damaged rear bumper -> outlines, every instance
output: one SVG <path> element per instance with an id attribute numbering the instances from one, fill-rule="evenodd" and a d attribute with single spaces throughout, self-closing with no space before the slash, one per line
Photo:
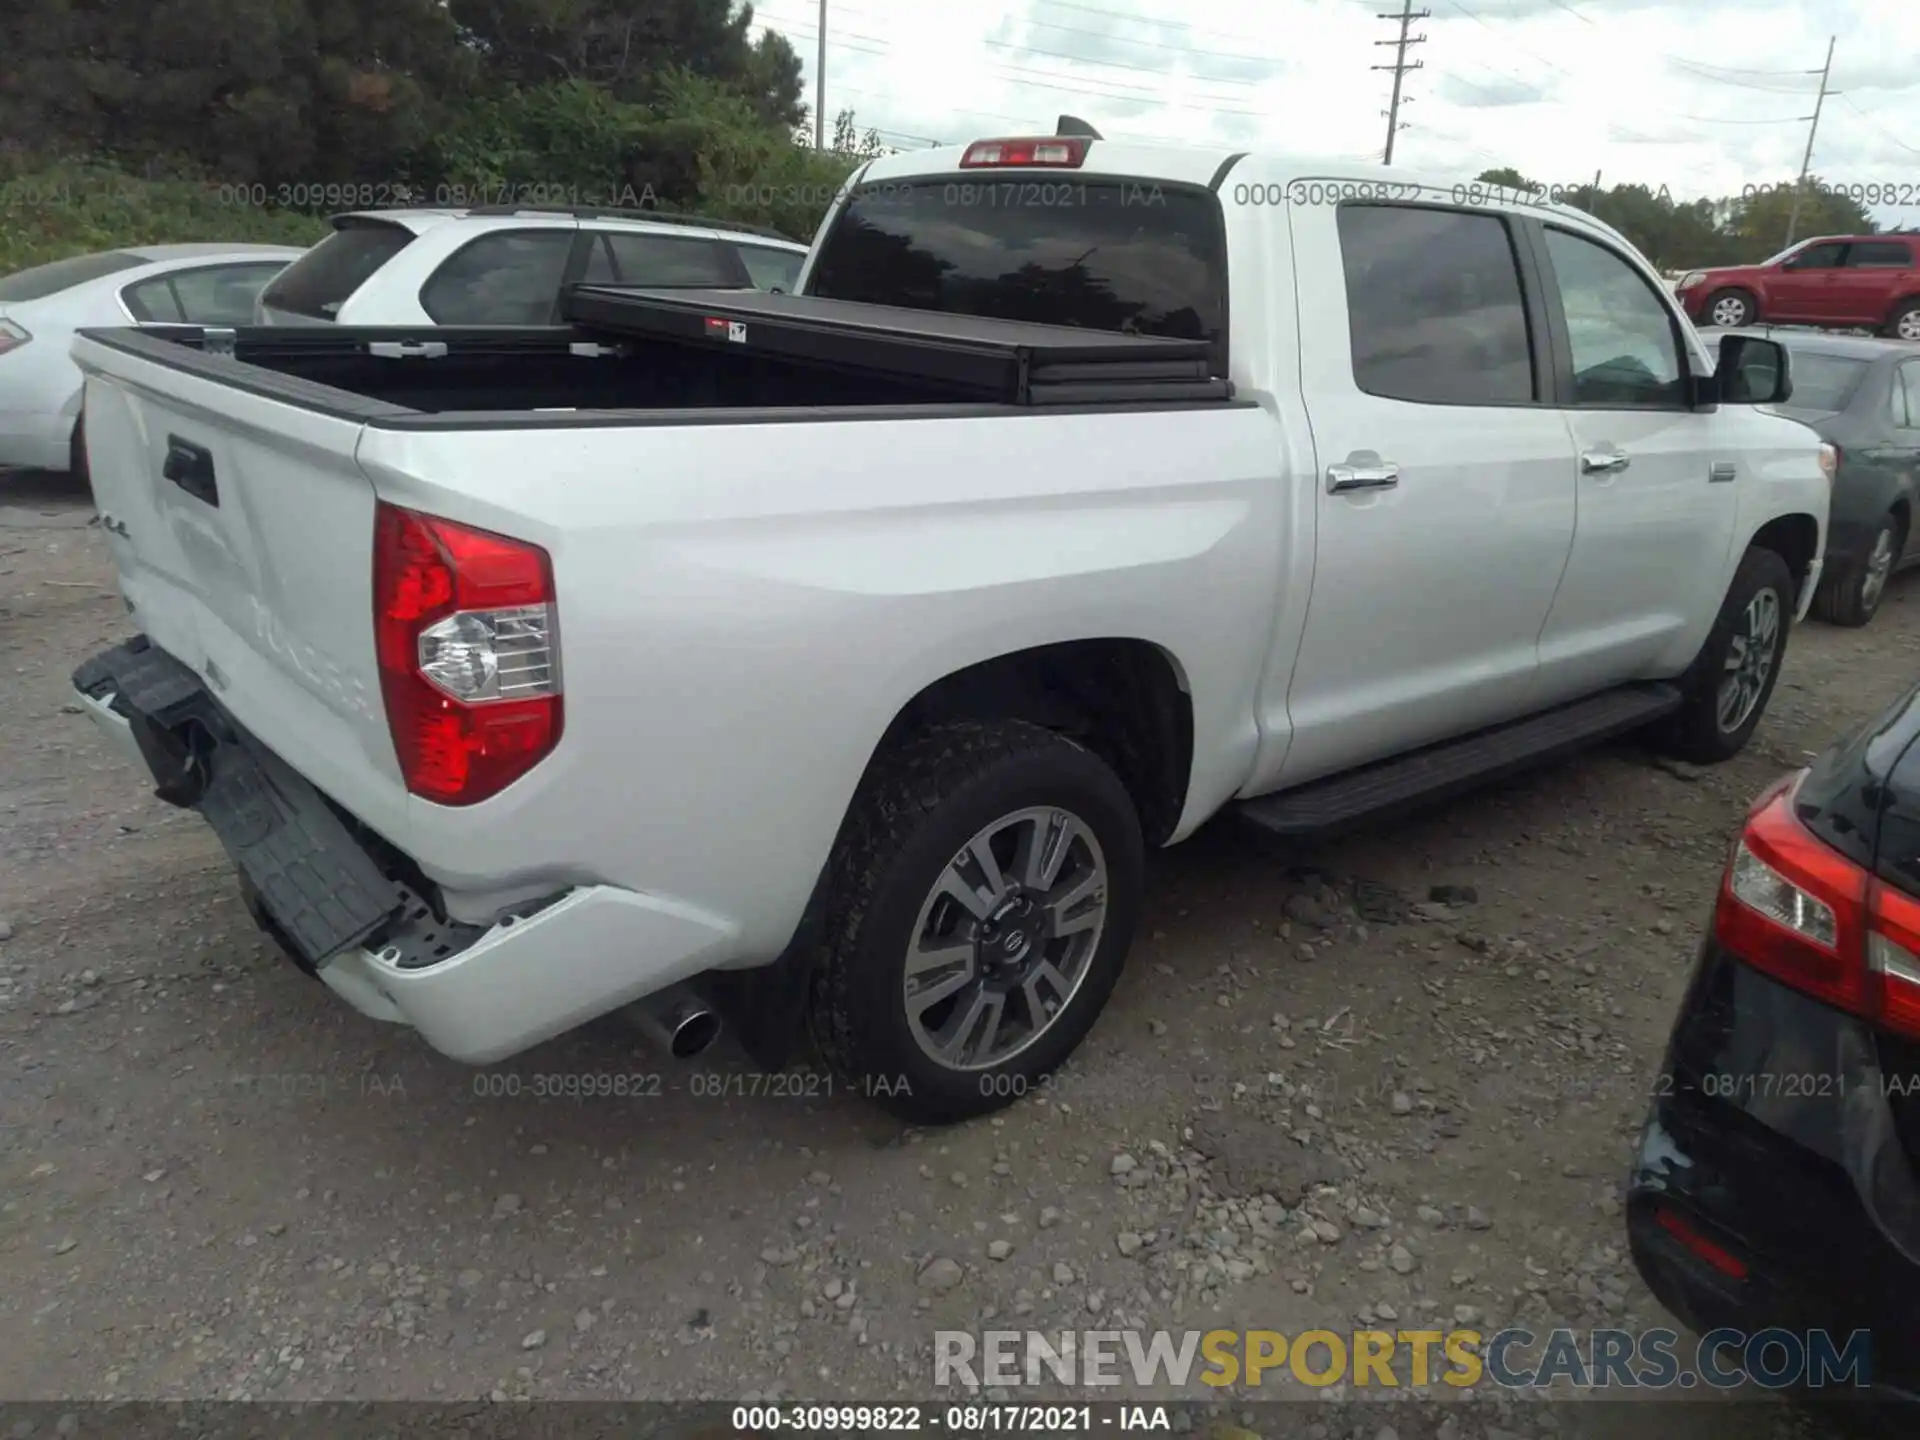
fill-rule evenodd
<path id="1" fill-rule="evenodd" d="M 327 799 L 289 764 L 246 732 L 185 666 L 140 637 L 95 656 L 74 672 L 75 698 L 113 746 L 152 777 L 161 798 L 201 813 L 237 865 L 250 911 L 296 964 L 366 1016 L 412 1026 L 438 1051 L 471 1064 L 495 1062 L 719 964 L 737 939 L 730 925 L 667 899 L 603 884 L 567 887 L 475 926 L 450 919 L 432 902 L 432 889 L 408 858 Z"/>

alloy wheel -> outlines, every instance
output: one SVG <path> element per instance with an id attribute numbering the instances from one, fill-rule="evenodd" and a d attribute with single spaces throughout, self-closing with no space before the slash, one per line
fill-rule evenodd
<path id="1" fill-rule="evenodd" d="M 1026 808 L 1001 817 L 979 830 L 945 867 L 920 908 L 905 961 L 903 997 L 909 1028 L 917 1045 L 933 1062 L 952 1070 L 979 1072 L 1002 1064 L 1035 1043 L 1067 1009 L 1089 973 L 1105 927 L 1110 893 L 1107 859 L 1090 826 L 1069 811 L 1051 806 Z"/>
<path id="2" fill-rule="evenodd" d="M 1732 636 L 1717 697 L 1717 720 L 1722 734 L 1734 734 L 1750 719 L 1758 705 L 1777 661 L 1782 637 L 1782 608 L 1778 594 L 1769 587 L 1754 595 L 1743 612 L 1741 628 Z"/>

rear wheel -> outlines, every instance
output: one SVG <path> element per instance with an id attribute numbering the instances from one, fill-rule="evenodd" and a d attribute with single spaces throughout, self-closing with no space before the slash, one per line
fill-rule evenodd
<path id="1" fill-rule="evenodd" d="M 1826 577 L 1815 599 L 1813 610 L 1822 620 L 1839 626 L 1860 627 L 1868 623 L 1879 608 L 1904 542 L 1904 528 L 1898 516 L 1890 512 L 1882 518 L 1858 554 Z"/>
<path id="2" fill-rule="evenodd" d="M 1729 289 L 1716 292 L 1708 299 L 1704 312 L 1710 324 L 1717 327 L 1734 328 L 1752 323 L 1757 313 L 1757 307 L 1752 296 L 1740 290 Z"/>
<path id="3" fill-rule="evenodd" d="M 1906 303 L 1890 317 L 1885 332 L 1889 337 L 1907 341 L 1920 342 L 1920 300 Z"/>
<path id="4" fill-rule="evenodd" d="M 1718 763 L 1742 751 L 1759 723 L 1777 681 L 1793 613 L 1793 580 L 1784 558 L 1772 551 L 1754 547 L 1746 550 L 1706 643 L 1679 683 L 1684 697 L 1681 709 L 1668 720 L 1658 736 L 1664 748 L 1677 757 L 1697 763 Z"/>
<path id="5" fill-rule="evenodd" d="M 1035 725 L 1010 721 L 939 726 L 876 762 L 837 854 L 828 923 L 809 1003 L 815 1042 L 844 1083 L 916 1123 L 948 1123 L 997 1110 L 1039 1086 L 1075 1050 L 1092 1027 L 1121 973 L 1136 922 L 1144 863 L 1144 842 L 1132 799 L 1109 767 L 1084 747 Z"/>

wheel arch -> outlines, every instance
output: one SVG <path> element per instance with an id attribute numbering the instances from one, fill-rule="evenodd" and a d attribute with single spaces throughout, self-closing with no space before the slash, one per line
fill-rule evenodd
<path id="1" fill-rule="evenodd" d="M 1188 668 L 1164 645 L 1140 638 L 1111 636 L 1040 643 L 968 663 L 926 682 L 899 706 L 872 749 L 845 807 L 797 928 L 774 965 L 754 970 L 712 972 L 707 983 L 757 1063 L 774 1070 L 788 1064 L 798 1043 L 808 989 L 825 935 L 833 864 L 877 762 L 893 748 L 928 726 L 961 720 L 1022 719 L 1079 740 L 1114 769 L 1140 814 L 1143 837 L 1149 847 L 1164 844 L 1177 825 L 1186 802 L 1194 758 L 1194 719 Z"/>
<path id="2" fill-rule="evenodd" d="M 1820 526 L 1816 516 L 1804 511 L 1774 516 L 1758 528 L 1750 539 L 1747 547 L 1769 550 L 1781 556 L 1799 587 L 1804 585 L 1819 548 Z"/>

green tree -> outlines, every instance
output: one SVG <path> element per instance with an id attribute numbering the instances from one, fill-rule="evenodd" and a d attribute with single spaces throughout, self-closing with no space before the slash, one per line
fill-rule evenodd
<path id="1" fill-rule="evenodd" d="M 1728 229 L 1742 242 L 1743 258 L 1749 262 L 1765 258 L 1788 245 L 1788 225 L 1794 209 L 1793 187 L 1754 189 L 1734 201 Z M 1878 227 L 1867 212 L 1852 199 L 1829 190 L 1818 177 L 1811 177 L 1799 191 L 1800 204 L 1793 228 L 1794 240 L 1825 234 L 1872 234 Z"/>
<path id="2" fill-rule="evenodd" d="M 567 80 L 603 85 L 616 99 L 643 104 L 657 99 L 657 86 L 665 77 L 683 71 L 700 74 L 741 92 L 764 123 L 793 125 L 802 118 L 800 60 L 784 37 L 770 31 L 755 39 L 751 4 L 734 11 L 730 0 L 448 0 L 468 43 L 483 56 L 487 74 L 501 82 L 528 88 Z"/>
<path id="3" fill-rule="evenodd" d="M 1531 192 L 1540 188 L 1536 183 L 1525 177 L 1518 171 L 1510 167 L 1498 167 L 1481 172 L 1476 178 L 1478 182 L 1515 190 Z"/>

